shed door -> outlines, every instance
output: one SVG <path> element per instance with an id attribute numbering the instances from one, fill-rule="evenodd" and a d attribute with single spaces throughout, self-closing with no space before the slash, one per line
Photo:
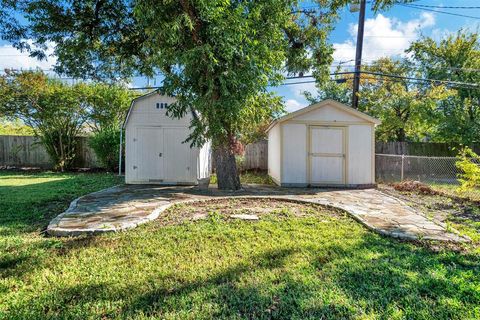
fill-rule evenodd
<path id="1" fill-rule="evenodd" d="M 196 171 L 195 162 L 192 166 L 192 153 L 189 142 L 183 143 L 189 135 L 189 131 L 188 128 L 179 127 L 181 128 L 165 128 L 165 180 L 172 182 L 190 182 L 196 178 Z"/>
<path id="2" fill-rule="evenodd" d="M 164 129 L 151 127 L 138 127 L 137 129 L 136 154 L 137 180 L 141 181 L 160 182 L 164 180 Z"/>
<path id="3" fill-rule="evenodd" d="M 310 145 L 309 160 L 310 184 L 345 184 L 345 129 L 342 127 L 312 126 L 310 129 Z"/>

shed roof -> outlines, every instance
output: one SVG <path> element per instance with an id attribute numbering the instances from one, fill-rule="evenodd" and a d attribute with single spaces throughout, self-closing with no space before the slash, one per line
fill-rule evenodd
<path id="1" fill-rule="evenodd" d="M 316 110 L 328 105 L 336 108 L 340 110 L 353 115 L 367 122 L 377 125 L 381 123 L 381 121 L 355 109 L 337 101 L 331 99 L 327 99 L 320 102 L 311 105 L 288 114 L 277 119 L 273 121 L 267 129 L 267 132 L 277 124 L 281 123 L 299 116 L 312 111 Z"/>
<path id="2" fill-rule="evenodd" d="M 161 95 L 159 91 L 159 89 L 157 89 L 137 97 L 133 99 L 130 105 L 129 109 L 122 126 L 122 129 L 125 129 L 130 116 L 133 109 L 134 104 L 138 101 L 142 99 L 150 96 L 156 94 Z M 199 116 L 199 115 L 196 111 L 191 108 L 190 107 L 190 112 L 194 118 L 200 117 Z"/>
<path id="3" fill-rule="evenodd" d="M 125 129 L 127 123 L 129 118 L 135 102 L 144 98 L 155 94 L 159 94 L 158 89 L 137 97 L 133 99 L 130 105 L 129 109 L 122 126 L 122 129 Z"/>

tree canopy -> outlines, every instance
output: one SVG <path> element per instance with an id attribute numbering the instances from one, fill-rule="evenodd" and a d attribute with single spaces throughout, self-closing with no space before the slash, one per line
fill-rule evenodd
<path id="1" fill-rule="evenodd" d="M 478 33 L 460 30 L 455 34 L 449 34 L 438 42 L 429 37 L 425 37 L 413 43 L 408 50 L 422 75 L 427 78 L 474 84 L 472 85 L 450 85 L 451 90 L 456 92 L 448 98 L 440 100 L 438 109 L 440 120 L 440 125 L 434 137 L 437 141 L 462 143 L 467 144 L 480 141 L 480 46 Z"/>

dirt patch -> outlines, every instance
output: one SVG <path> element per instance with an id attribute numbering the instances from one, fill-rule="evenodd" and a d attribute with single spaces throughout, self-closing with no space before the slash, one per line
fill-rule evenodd
<path id="1" fill-rule="evenodd" d="M 393 188 L 397 191 L 408 192 L 414 192 L 422 194 L 434 195 L 438 194 L 438 192 L 434 190 L 429 186 L 425 184 L 418 181 L 412 181 L 408 180 L 398 183 L 392 184 Z"/>
<path id="2" fill-rule="evenodd" d="M 479 237 L 474 234 L 480 235 L 480 207 L 477 203 L 453 197 L 437 192 L 431 193 L 422 191 L 415 187 L 406 191 L 403 189 L 396 187 L 397 185 L 379 185 L 379 189 L 383 192 L 401 199 L 411 206 L 418 210 L 428 217 L 444 223 L 451 224 L 456 229 L 469 236 L 473 239 L 476 246 L 480 245 L 480 241 L 475 239 Z"/>
<path id="3" fill-rule="evenodd" d="M 233 219 L 232 216 L 247 215 L 251 215 L 256 216 L 260 219 L 267 215 L 273 215 L 277 218 L 300 217 L 314 216 L 334 218 L 344 217 L 347 215 L 343 211 L 325 207 L 325 206 L 313 204 L 303 204 L 292 201 L 271 199 L 253 198 L 234 198 L 230 199 L 216 199 L 189 203 L 177 204 L 166 210 L 158 220 L 161 225 L 169 225 L 178 224 L 189 221 L 196 221 L 210 218 Z"/>

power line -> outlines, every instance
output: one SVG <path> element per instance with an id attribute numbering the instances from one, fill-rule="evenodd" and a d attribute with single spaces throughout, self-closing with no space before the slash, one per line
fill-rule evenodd
<path id="1" fill-rule="evenodd" d="M 434 83 L 448 84 L 455 85 L 466 86 L 478 88 L 479 86 L 478 84 L 472 83 L 461 82 L 457 81 L 443 80 L 434 79 L 422 78 L 409 77 L 383 73 L 379 72 L 361 71 L 359 73 L 366 74 L 380 76 L 392 78 L 408 80 L 419 81 Z M 352 72 L 339 72 L 335 74 L 337 75 L 348 74 L 352 74 Z"/>
<path id="2" fill-rule="evenodd" d="M 472 16 L 455 13 L 437 10 L 421 7 L 416 6 L 418 5 L 410 4 L 397 4 L 404 7 L 422 10 L 432 12 L 450 15 L 455 16 L 480 20 L 480 17 L 476 16 Z"/>
<path id="3" fill-rule="evenodd" d="M 433 8 L 450 9 L 480 9 L 480 6 L 446 6 L 432 5 L 414 4 L 415 6 L 420 7 Z"/>
<path id="4" fill-rule="evenodd" d="M 365 74 L 377 76 L 394 79 L 401 80 L 405 80 L 411 82 L 427 82 L 437 84 L 443 84 L 466 88 L 474 89 L 479 87 L 479 85 L 474 83 L 469 83 L 456 81 L 421 78 L 409 77 L 378 72 L 360 71 L 360 74 Z M 316 83 L 316 80 L 306 80 L 308 81 L 285 82 L 279 85 L 281 86 Z M 153 87 L 134 87 L 128 89 L 130 90 L 150 90 L 162 88 L 158 86 Z M 285 80 L 300 79 L 309 78 L 313 78 L 313 75 L 307 75 L 303 76 L 296 76 L 286 77 Z M 337 72 L 333 73 L 330 73 L 330 76 L 349 75 L 354 75 L 356 72 Z M 330 81 L 337 81 L 343 79 L 330 79 Z"/>

